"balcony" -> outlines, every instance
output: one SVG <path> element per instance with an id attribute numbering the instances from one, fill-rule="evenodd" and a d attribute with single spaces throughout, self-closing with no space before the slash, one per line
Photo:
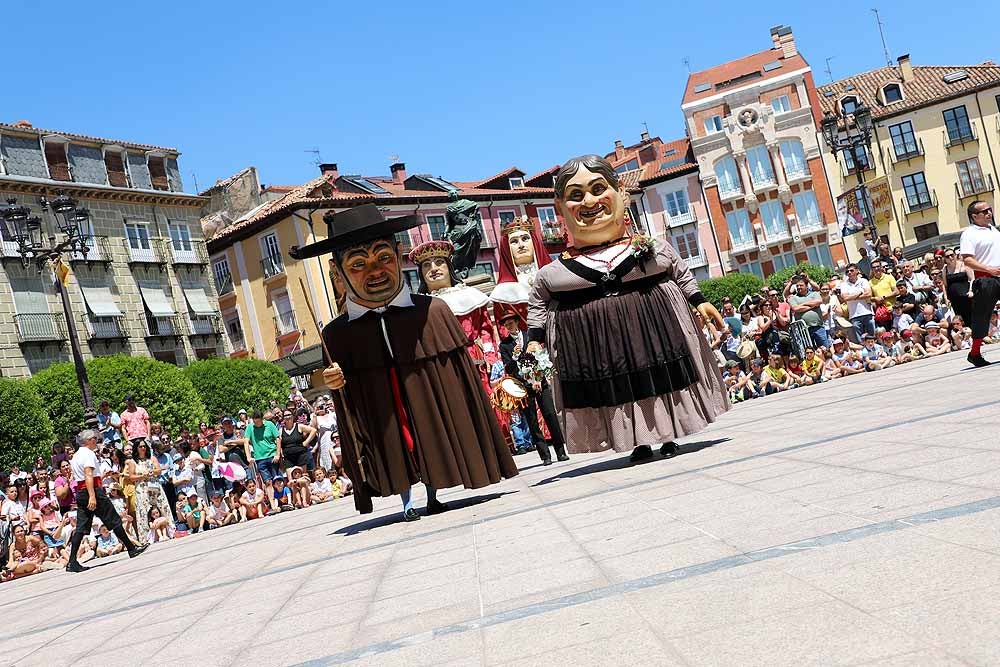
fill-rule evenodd
<path id="1" fill-rule="evenodd" d="M 938 208 L 938 202 L 935 190 L 931 189 L 929 192 L 925 191 L 912 198 L 908 196 L 901 198 L 901 205 L 906 215 L 908 215 L 927 210 Z"/>
<path id="2" fill-rule="evenodd" d="M 231 329 L 229 332 L 229 338 L 232 348 L 233 353 L 243 352 L 247 350 L 245 338 L 241 331 L 237 336 Z"/>
<path id="3" fill-rule="evenodd" d="M 804 234 L 826 229 L 826 224 L 821 217 L 817 217 L 813 218 L 809 217 L 810 218 L 798 218 L 798 225 L 800 232 Z"/>
<path id="4" fill-rule="evenodd" d="M 689 268 L 697 268 L 705 266 L 709 263 L 703 251 L 698 254 L 684 259 Z"/>
<path id="5" fill-rule="evenodd" d="M 285 311 L 278 311 L 274 318 L 276 335 L 280 336 L 297 331 L 298 327 L 294 311 L 289 310 Z"/>
<path id="6" fill-rule="evenodd" d="M 565 242 L 566 238 L 566 232 L 562 225 L 558 223 L 541 223 L 541 231 L 543 242 L 548 243 L 556 244 Z"/>
<path id="7" fill-rule="evenodd" d="M 186 329 L 182 320 L 179 316 L 154 317 L 147 314 L 146 319 L 146 337 L 152 338 L 177 337 L 185 335 Z"/>
<path id="8" fill-rule="evenodd" d="M 63 341 L 67 338 L 64 320 L 62 314 L 42 313 L 28 313 L 24 314 L 17 314 L 13 316 L 18 335 L 19 343 L 39 342 Z"/>
<path id="9" fill-rule="evenodd" d="M 720 200 L 724 203 L 744 198 L 744 193 L 741 187 L 737 183 L 736 185 L 719 183 L 718 187 Z"/>
<path id="10" fill-rule="evenodd" d="M 956 195 L 959 199 L 963 199 L 994 191 L 994 183 L 992 174 L 988 174 L 985 179 L 981 177 L 968 183 L 955 184 Z"/>
<path id="11" fill-rule="evenodd" d="M 893 145 L 892 158 L 892 163 L 897 164 L 901 162 L 908 162 L 913 159 L 923 157 L 925 154 L 922 138 L 917 138 L 916 142 L 912 143 L 907 143 L 900 147 Z"/>
<path id="12" fill-rule="evenodd" d="M 786 222 L 784 224 L 773 226 L 765 226 L 764 230 L 766 242 L 768 244 L 789 240 L 793 238 Z"/>
<path id="13" fill-rule="evenodd" d="M 189 318 L 190 328 L 188 335 L 192 336 L 201 335 L 220 335 L 222 331 L 221 326 L 221 318 L 217 316 L 205 316 L 199 317 L 193 316 Z"/>
<path id="14" fill-rule="evenodd" d="M 963 147 L 966 143 L 978 142 L 978 135 L 974 125 L 971 124 L 967 126 L 959 128 L 954 132 L 946 130 L 944 134 L 944 147 L 949 150 L 955 147 Z"/>
<path id="15" fill-rule="evenodd" d="M 790 170 L 786 170 L 786 180 L 789 185 L 805 182 L 811 180 L 812 175 L 807 166 L 804 166 Z"/>
<path id="16" fill-rule="evenodd" d="M 215 280 L 215 285 L 217 289 L 217 292 L 220 298 L 223 296 L 233 293 L 235 289 L 233 280 L 231 275 L 226 275 L 221 279 L 217 276 Z"/>
<path id="17" fill-rule="evenodd" d="M 145 243 L 141 240 L 131 241 L 127 238 L 123 240 L 123 244 L 128 254 L 128 260 L 129 264 L 148 264 L 161 265 L 166 264 L 162 240 L 158 238 L 147 239 Z"/>
<path id="18" fill-rule="evenodd" d="M 672 216 L 668 212 L 664 212 L 664 217 L 668 226 L 671 227 L 677 227 L 696 222 L 696 217 L 693 211 L 689 207 L 688 210 L 682 213 Z"/>
<path id="19" fill-rule="evenodd" d="M 752 175 L 752 180 L 754 193 L 762 193 L 777 188 L 777 181 L 773 173 L 769 175 L 765 174 Z"/>
<path id="20" fill-rule="evenodd" d="M 757 243 L 752 236 L 748 238 L 731 239 L 731 252 L 737 252 L 755 249 L 757 248 Z"/>
<path id="21" fill-rule="evenodd" d="M 171 254 L 173 264 L 203 265 L 208 263 L 208 257 L 204 241 L 192 240 L 185 242 L 179 242 L 174 241 L 168 244 Z"/>
<path id="22" fill-rule="evenodd" d="M 128 332 L 124 317 L 120 316 L 90 317 L 84 313 L 81 318 L 91 340 L 103 340 L 124 339 L 128 338 Z"/>
<path id="23" fill-rule="evenodd" d="M 69 262 L 74 263 L 80 263 L 85 262 L 89 264 L 94 262 L 111 263 L 113 259 L 110 242 L 108 238 L 103 236 L 84 236 L 82 239 L 89 250 L 85 253 L 79 252 L 72 252 L 69 256 Z"/>
<path id="24" fill-rule="evenodd" d="M 272 255 L 266 255 L 261 261 L 261 265 L 265 281 L 266 280 L 284 274 L 285 270 L 282 258 L 280 256 Z"/>

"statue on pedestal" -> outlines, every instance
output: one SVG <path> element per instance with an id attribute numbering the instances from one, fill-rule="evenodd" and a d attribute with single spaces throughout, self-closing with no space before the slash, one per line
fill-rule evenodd
<path id="1" fill-rule="evenodd" d="M 446 207 L 446 228 L 445 239 L 451 242 L 454 247 L 454 254 L 452 258 L 452 266 L 458 278 L 464 280 L 476 263 L 483 236 L 481 216 L 476 203 L 467 199 L 459 198 L 457 191 L 452 191 L 449 196 L 452 202 Z"/>

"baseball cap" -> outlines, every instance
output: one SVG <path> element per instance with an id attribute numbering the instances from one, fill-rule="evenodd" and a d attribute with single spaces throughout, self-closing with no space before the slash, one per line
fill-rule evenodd
<path id="1" fill-rule="evenodd" d="M 930 322 L 925 325 L 927 329 L 939 329 L 940 327 L 938 323 L 934 322 Z"/>
<path id="2" fill-rule="evenodd" d="M 832 341 L 832 342 L 834 345 L 839 344 L 844 344 L 845 341 L 844 340 L 840 338 L 837 338 Z"/>
<path id="3" fill-rule="evenodd" d="M 222 424 L 230 423 L 230 424 L 234 423 L 233 419 L 231 417 L 225 416 L 221 421 Z"/>
<path id="4" fill-rule="evenodd" d="M 245 409 L 240 409 L 237 414 L 240 415 L 245 415 L 247 414 L 247 410 Z"/>
<path id="5" fill-rule="evenodd" d="M 210 497 L 222 497 L 222 493 L 219 490 L 215 490 L 211 492 Z"/>
<path id="6" fill-rule="evenodd" d="M 172 459 L 175 463 L 176 462 L 184 458 L 182 454 L 178 453 L 175 453 Z"/>
<path id="7" fill-rule="evenodd" d="M 912 337 L 912 333 L 913 332 L 908 329 L 901 331 L 900 335 L 902 338 L 907 339 Z"/>
<path id="8" fill-rule="evenodd" d="M 875 336 L 867 333 L 863 335 L 863 339 L 866 340 L 875 340 Z"/>
<path id="9" fill-rule="evenodd" d="M 125 402 L 134 401 L 134 395 L 130 394 L 125 397 Z"/>
<path id="10" fill-rule="evenodd" d="M 52 504 L 51 500 L 48 498 L 43 498 L 39 503 L 39 509 L 42 509 Z"/>
<path id="11" fill-rule="evenodd" d="M 740 366 L 740 363 L 734 360 L 728 360 L 726 364 L 727 367 L 733 367 Z"/>

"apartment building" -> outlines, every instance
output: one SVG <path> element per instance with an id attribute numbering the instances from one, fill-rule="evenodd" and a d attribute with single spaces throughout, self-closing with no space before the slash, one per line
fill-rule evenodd
<path id="1" fill-rule="evenodd" d="M 0 124 L 0 197 L 27 206 L 42 219 L 44 235 L 60 237 L 49 203 L 60 193 L 72 197 L 90 214 L 83 230 L 89 251 L 64 256 L 72 270 L 67 288 L 84 357 L 122 353 L 147 356 L 182 365 L 194 359 L 225 354 L 227 349 L 199 220 L 206 199 L 184 193 L 176 149 L 37 128 L 25 120 L 12 124 Z M 0 223 L 0 372 L 6 376 L 24 376 L 71 357 L 62 305 L 53 288 L 49 269 L 21 259 L 13 230 Z"/>
<path id="2" fill-rule="evenodd" d="M 1000 67 L 991 62 L 960 66 L 913 66 L 908 54 L 898 58 L 897 65 L 864 72 L 818 88 L 820 109 L 824 112 L 850 114 L 861 102 L 871 109 L 874 129 L 871 146 L 858 156 L 858 165 L 850 154 L 832 155 L 823 145 L 824 159 L 835 196 L 857 187 L 856 173 L 860 168 L 867 183 L 888 181 L 892 216 L 879 224 L 879 236 L 890 245 L 906 247 L 910 255 L 919 254 L 934 245 L 956 242 L 962 228 L 968 224 L 966 209 L 975 198 L 992 202 L 997 179 L 996 151 L 1000 149 Z M 861 234 L 846 239 L 855 257 Z M 863 214 L 872 208 L 859 206 L 857 213 Z"/>

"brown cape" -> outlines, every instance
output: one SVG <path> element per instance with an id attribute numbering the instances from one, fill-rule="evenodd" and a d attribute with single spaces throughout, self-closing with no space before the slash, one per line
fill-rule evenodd
<path id="1" fill-rule="evenodd" d="M 339 363 L 347 379 L 343 394 L 335 392 L 334 399 L 339 422 L 344 464 L 354 486 L 354 503 L 361 514 L 373 511 L 371 498 L 397 495 L 419 480 L 439 490 L 460 485 L 474 490 L 517 475 L 518 471 L 466 347 L 469 340 L 447 304 L 440 299 L 414 294 L 412 307 L 391 307 L 382 315 L 372 311 L 350 322 L 346 313 L 326 326 L 322 332 L 333 362 Z M 394 406 L 388 367 L 395 364 L 415 443 L 412 455 L 406 450 Z M 380 321 L 384 317 L 395 359 L 387 353 Z M 354 438 L 346 429 L 348 413 L 353 420 Z"/>

